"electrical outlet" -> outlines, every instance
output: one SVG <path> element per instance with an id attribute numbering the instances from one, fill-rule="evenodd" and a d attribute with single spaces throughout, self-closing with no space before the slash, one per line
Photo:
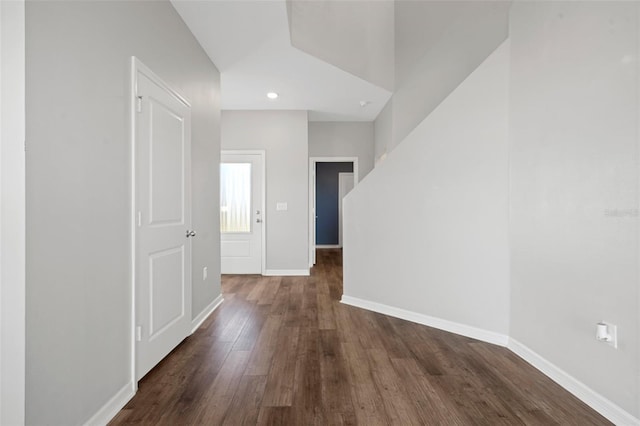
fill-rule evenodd
<path id="1" fill-rule="evenodd" d="M 596 339 L 613 347 L 617 349 L 618 345 L 617 332 L 617 326 L 613 324 L 602 321 L 597 324 L 596 333 Z"/>
<path id="2" fill-rule="evenodd" d="M 203 281 L 207 279 L 208 275 L 208 267 L 204 267 L 203 270 Z"/>

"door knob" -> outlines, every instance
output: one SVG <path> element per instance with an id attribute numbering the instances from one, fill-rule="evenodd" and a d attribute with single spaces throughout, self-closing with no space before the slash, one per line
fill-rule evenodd
<path id="1" fill-rule="evenodd" d="M 196 232 L 192 230 L 187 230 L 186 232 L 186 236 L 187 238 L 191 237 L 195 237 L 196 236 Z"/>
<path id="2" fill-rule="evenodd" d="M 256 223 L 260 223 L 263 221 L 259 218 L 257 218 L 256 221 Z"/>

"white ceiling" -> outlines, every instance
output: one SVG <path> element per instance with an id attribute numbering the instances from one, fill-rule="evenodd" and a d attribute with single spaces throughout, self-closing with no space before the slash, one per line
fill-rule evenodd
<path id="1" fill-rule="evenodd" d="M 286 5 L 285 0 L 262 0 L 250 1 L 228 0 L 172 0 L 173 5 L 221 73 L 221 96 L 223 109 L 275 110 L 308 110 L 310 121 L 373 121 L 390 97 L 390 92 L 297 49 L 291 46 Z M 275 101 L 267 99 L 266 92 L 275 91 L 281 96 Z M 371 102 L 366 106 L 361 108 L 360 101 Z"/>

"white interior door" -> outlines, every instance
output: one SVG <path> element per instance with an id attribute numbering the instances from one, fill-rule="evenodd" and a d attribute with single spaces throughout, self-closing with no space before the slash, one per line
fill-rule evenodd
<path id="1" fill-rule="evenodd" d="M 144 66 L 138 64 L 136 75 L 137 112 L 135 121 L 136 141 L 135 207 L 137 224 L 136 233 L 136 379 L 140 379 L 189 334 L 191 321 L 191 239 L 195 234 L 191 229 L 190 164 L 190 143 L 191 113 L 190 106 Z"/>
<path id="2" fill-rule="evenodd" d="M 221 156 L 220 175 L 220 221 L 221 243 L 221 273 L 226 274 L 261 274 L 263 261 L 263 231 L 265 215 L 263 209 L 264 153 L 250 153 L 228 152 L 223 151 Z"/>
<path id="3" fill-rule="evenodd" d="M 343 245 L 343 213 L 342 204 L 344 196 L 350 192 L 353 188 L 355 184 L 354 179 L 354 173 L 345 173 L 343 172 L 338 174 L 339 178 L 338 205 L 338 216 L 339 238 L 339 246 L 342 247 Z"/>

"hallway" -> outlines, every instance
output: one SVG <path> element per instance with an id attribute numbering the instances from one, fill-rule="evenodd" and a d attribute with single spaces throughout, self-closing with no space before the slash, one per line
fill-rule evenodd
<path id="1" fill-rule="evenodd" d="M 609 424 L 606 420 L 507 349 L 412 323 L 340 304 L 342 292 L 342 270 L 340 249 L 318 250 L 317 263 L 309 277 L 223 276 L 224 302 L 199 329 L 170 354 L 139 383 L 138 393 L 113 420 L 111 424 L 154 424 L 177 425 L 188 424 L 227 425 L 254 424 L 297 425 L 377 424 L 536 425 L 564 424 L 595 425 Z"/>

